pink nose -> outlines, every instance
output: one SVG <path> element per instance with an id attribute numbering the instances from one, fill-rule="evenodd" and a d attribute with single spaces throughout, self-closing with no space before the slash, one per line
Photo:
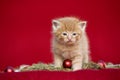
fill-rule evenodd
<path id="1" fill-rule="evenodd" d="M 67 37 L 70 42 L 71 40 L 71 36 L 69 36 Z"/>

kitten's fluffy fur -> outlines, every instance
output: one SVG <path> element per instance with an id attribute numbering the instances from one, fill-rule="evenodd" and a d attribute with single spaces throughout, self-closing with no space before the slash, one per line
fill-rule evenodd
<path id="1" fill-rule="evenodd" d="M 86 21 L 83 21 L 77 18 L 73 17 L 65 17 L 61 18 L 58 18 L 53 20 L 52 23 L 53 32 L 52 30 L 53 37 L 52 40 L 52 50 L 54 57 L 54 63 L 56 67 L 62 67 L 63 61 L 66 59 L 71 59 L 72 61 L 72 67 L 74 71 L 77 70 L 82 69 L 82 64 L 84 63 L 88 63 L 89 59 L 90 61 L 89 52 L 89 48 L 86 32 L 85 33 L 86 25 Z"/>

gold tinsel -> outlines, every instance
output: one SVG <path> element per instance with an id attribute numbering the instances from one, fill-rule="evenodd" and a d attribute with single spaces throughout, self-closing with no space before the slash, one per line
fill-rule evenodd
<path id="1" fill-rule="evenodd" d="M 23 71 L 31 71 L 42 70 L 55 71 L 72 71 L 72 67 L 70 70 L 70 68 L 56 67 L 52 64 L 47 64 L 41 62 L 37 63 L 35 65 L 35 63 L 30 66 L 25 67 L 22 69 L 20 70 Z M 82 68 L 83 66 L 83 69 L 100 69 L 100 65 L 97 64 L 93 62 L 88 62 L 90 63 L 83 64 Z"/>

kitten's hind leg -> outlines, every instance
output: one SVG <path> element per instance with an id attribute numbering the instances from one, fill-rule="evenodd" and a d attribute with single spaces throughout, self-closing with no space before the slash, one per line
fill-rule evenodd
<path id="1" fill-rule="evenodd" d="M 54 54 L 54 63 L 55 67 L 62 67 L 63 61 L 63 59 L 58 55 Z"/>

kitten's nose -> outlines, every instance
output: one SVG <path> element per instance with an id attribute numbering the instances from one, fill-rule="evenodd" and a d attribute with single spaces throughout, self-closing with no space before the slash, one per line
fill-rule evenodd
<path id="1" fill-rule="evenodd" d="M 68 36 L 68 40 L 71 41 L 71 36 Z"/>

